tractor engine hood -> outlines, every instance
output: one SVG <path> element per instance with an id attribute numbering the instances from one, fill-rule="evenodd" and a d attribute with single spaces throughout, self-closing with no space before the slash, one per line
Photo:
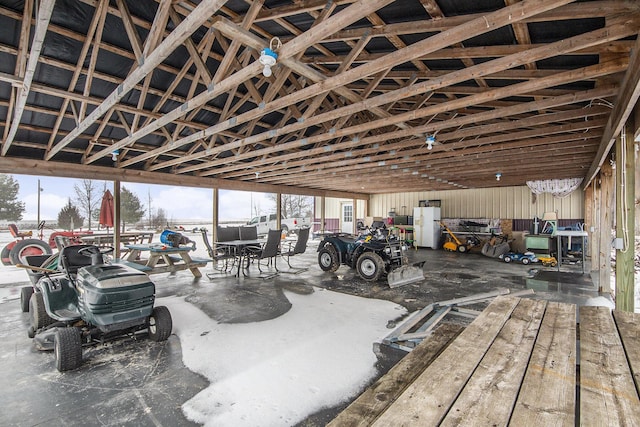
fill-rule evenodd
<path id="1" fill-rule="evenodd" d="M 76 282 L 78 294 L 78 305 L 83 318 L 89 322 L 105 330 L 110 329 L 117 324 L 142 322 L 151 314 L 155 298 L 155 284 L 149 280 L 147 275 L 125 265 L 112 264 L 114 265 L 100 265 L 90 266 L 79 269 Z"/>

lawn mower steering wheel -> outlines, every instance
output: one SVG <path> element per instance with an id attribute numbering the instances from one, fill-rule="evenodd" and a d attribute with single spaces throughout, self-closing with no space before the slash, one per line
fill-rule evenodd
<path id="1" fill-rule="evenodd" d="M 98 248 L 97 246 L 88 246 L 77 251 L 79 255 L 80 254 L 91 258 L 91 265 L 99 265 L 104 263 L 102 255 L 110 253 L 114 251 L 113 247 Z"/>

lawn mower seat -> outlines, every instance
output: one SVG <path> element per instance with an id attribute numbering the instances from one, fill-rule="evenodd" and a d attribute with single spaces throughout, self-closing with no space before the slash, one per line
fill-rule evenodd
<path id="1" fill-rule="evenodd" d="M 10 223 L 12 224 L 8 224 L 8 227 L 11 234 L 14 238 L 19 238 L 23 239 L 26 237 L 32 237 L 32 231 L 24 232 L 19 232 L 18 228 L 16 224 Z"/>
<path id="2" fill-rule="evenodd" d="M 63 270 L 70 274 L 77 274 L 78 269 L 84 267 L 92 265 L 92 258 L 79 253 L 81 249 L 93 246 L 94 245 L 71 245 L 71 246 L 64 247 L 60 253 L 59 263 Z"/>

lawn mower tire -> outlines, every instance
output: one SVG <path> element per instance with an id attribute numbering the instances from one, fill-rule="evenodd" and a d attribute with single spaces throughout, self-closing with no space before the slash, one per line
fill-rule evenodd
<path id="1" fill-rule="evenodd" d="M 62 328 L 58 328 L 55 334 L 54 345 L 54 349 L 56 365 L 57 370 L 61 372 L 77 369 L 81 365 L 82 361 L 82 348 L 81 331 L 74 327 L 66 327 Z"/>
<path id="2" fill-rule="evenodd" d="M 172 328 L 172 320 L 171 315 L 167 307 L 163 306 L 159 306 L 154 308 L 151 315 L 148 320 L 148 331 L 150 339 L 157 342 L 166 341 L 171 334 Z"/>

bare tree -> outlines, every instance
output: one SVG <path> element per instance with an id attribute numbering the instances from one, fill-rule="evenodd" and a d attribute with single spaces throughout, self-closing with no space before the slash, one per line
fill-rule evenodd
<path id="1" fill-rule="evenodd" d="M 81 183 L 74 184 L 74 190 L 76 196 L 74 200 L 78 206 L 79 212 L 84 215 L 88 222 L 88 229 L 92 229 L 92 224 L 91 222 L 94 217 L 93 213 L 99 209 L 102 194 L 100 191 L 99 184 L 92 180 L 84 179 L 79 182 Z M 106 189 L 106 182 L 104 186 Z"/>
<path id="2" fill-rule="evenodd" d="M 310 196 L 306 196 L 287 194 L 281 194 L 281 209 L 282 217 L 284 218 L 307 217 L 312 215 L 314 198 Z M 267 197 L 275 202 L 277 197 L 277 194 L 269 194 Z"/>

